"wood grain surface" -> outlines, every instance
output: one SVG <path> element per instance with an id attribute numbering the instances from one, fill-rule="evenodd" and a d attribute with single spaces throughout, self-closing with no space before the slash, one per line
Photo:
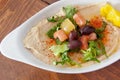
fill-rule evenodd
<path id="1" fill-rule="evenodd" d="M 51 72 L 44 70 L 33 67 L 29 65 L 12 60 L 5 57 L 1 54 L 0 55 L 0 80 L 120 80 L 120 60 L 113 64 L 103 69 L 96 71 L 88 73 L 80 74 L 63 74 Z M 58 0 L 0 0 L 0 40 L 1 42 L 3 38 L 14 29 L 26 20 L 36 13 L 40 10 Z"/>

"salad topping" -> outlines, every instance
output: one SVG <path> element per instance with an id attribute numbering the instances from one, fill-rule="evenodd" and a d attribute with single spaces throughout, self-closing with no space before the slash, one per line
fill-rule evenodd
<path id="1" fill-rule="evenodd" d="M 76 62 L 71 59 L 69 53 L 78 51 L 78 54 L 82 55 L 82 60 L 83 62 L 92 61 L 100 62 L 97 58 L 102 55 L 105 55 L 107 58 L 105 47 L 102 40 L 105 34 L 104 33 L 105 29 L 107 25 L 107 23 L 103 21 L 102 17 L 98 15 L 98 16 L 91 17 L 91 19 L 89 20 L 85 20 L 84 18 L 77 9 L 71 6 L 66 6 L 68 7 L 63 7 L 63 11 L 65 12 L 65 16 L 57 17 L 53 17 L 55 16 L 48 18 L 49 23 L 50 22 L 57 23 L 55 27 L 54 25 L 47 33 L 48 37 L 52 39 L 56 42 L 56 44 L 51 46 L 49 49 L 52 51 L 55 56 L 60 58 L 60 60 L 58 61 L 54 61 L 54 64 L 66 64 L 75 65 L 80 63 L 78 62 Z"/>

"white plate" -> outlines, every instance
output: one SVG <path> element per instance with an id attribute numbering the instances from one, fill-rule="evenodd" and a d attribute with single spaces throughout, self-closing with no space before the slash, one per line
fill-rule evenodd
<path id="1" fill-rule="evenodd" d="M 50 16 L 56 14 L 54 13 L 58 12 L 61 7 L 68 5 L 73 5 L 78 4 L 83 5 L 95 3 L 100 2 L 106 1 L 104 0 L 62 0 L 57 2 L 56 2 L 40 11 L 25 22 L 5 37 L 1 43 L 0 48 L 1 46 L 1 53 L 5 56 L 11 59 L 25 63 L 39 68 L 51 71 L 62 73 L 83 73 L 97 70 L 105 67 L 115 62 L 120 59 L 120 50 L 118 51 L 113 55 L 107 59 L 98 64 L 95 64 L 87 67 L 81 68 L 75 68 L 77 69 L 71 68 L 60 68 L 53 66 L 48 65 L 42 62 L 36 58 L 28 51 L 23 47 L 23 42 L 22 42 L 26 34 L 31 27 L 35 25 L 41 20 L 44 18 L 46 18 Z M 118 0 L 113 0 L 108 2 L 112 2 L 112 3 L 116 8 L 120 7 L 120 1 Z"/>

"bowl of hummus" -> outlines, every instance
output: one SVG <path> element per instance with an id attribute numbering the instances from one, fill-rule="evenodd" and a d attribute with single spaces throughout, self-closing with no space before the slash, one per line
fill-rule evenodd
<path id="1" fill-rule="evenodd" d="M 104 0 L 93 0 L 95 1 L 88 0 L 82 1 L 84 0 L 75 0 L 77 1 L 69 0 L 63 0 L 54 3 L 47 7 L 42 10 L 33 16 L 4 38 L 2 42 L 1 43 L 1 51 L 3 55 L 7 57 L 36 67 L 55 72 L 62 73 L 82 73 L 94 71 L 105 67 L 115 62 L 120 59 L 120 48 L 119 43 L 120 45 L 120 37 L 119 39 L 120 32 L 120 28 L 119 30 L 120 25 L 119 23 L 120 19 L 119 14 L 120 16 L 120 11 L 117 9 L 118 7 L 117 3 L 119 3 L 119 1 L 115 1 L 114 3 L 111 1 L 107 2 Z M 115 18 L 111 18 L 111 16 L 113 17 Z M 9 44 L 8 46 L 5 44 Z"/>

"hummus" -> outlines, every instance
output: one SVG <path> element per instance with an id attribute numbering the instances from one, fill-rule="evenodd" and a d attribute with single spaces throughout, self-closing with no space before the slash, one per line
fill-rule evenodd
<path id="1" fill-rule="evenodd" d="M 47 21 L 47 19 L 43 19 L 45 20 L 40 21 L 36 26 L 32 27 L 30 31 L 27 34 L 23 42 L 24 42 L 24 47 L 31 51 L 31 53 L 39 59 L 47 64 L 51 65 L 51 63 L 52 65 L 54 60 L 59 60 L 59 58 L 54 56 L 54 55 L 49 49 L 51 45 L 51 40 L 47 37 L 46 32 L 50 29 L 55 25 L 56 25 L 56 23 L 52 23 Z M 109 32 L 108 37 L 109 35 L 109 40 L 105 45 L 106 51 L 108 56 L 109 56 L 116 51 L 118 47 L 118 43 L 120 43 L 118 29 L 109 23 L 110 22 L 105 21 L 110 25 L 108 26 L 107 27 L 107 28 Z M 80 6 L 76 6 L 80 12 L 82 16 L 86 19 L 91 19 L 89 18 L 95 15 L 100 15 L 100 11 L 99 13 L 100 7 L 104 4 L 98 4 L 100 5 L 96 4 L 98 5 L 90 5 L 86 7 Z M 71 58 L 72 59 L 78 62 L 80 61 L 81 57 L 81 55 L 77 53 L 73 53 L 75 54 L 70 55 L 72 54 L 69 55 Z M 97 62 L 91 61 L 81 64 L 83 66 L 87 66 L 95 63 Z M 64 16 L 64 14 L 62 10 L 58 13 L 56 14 L 59 16 Z M 98 58 L 100 61 L 104 59 L 106 59 L 105 55 L 103 55 Z"/>

